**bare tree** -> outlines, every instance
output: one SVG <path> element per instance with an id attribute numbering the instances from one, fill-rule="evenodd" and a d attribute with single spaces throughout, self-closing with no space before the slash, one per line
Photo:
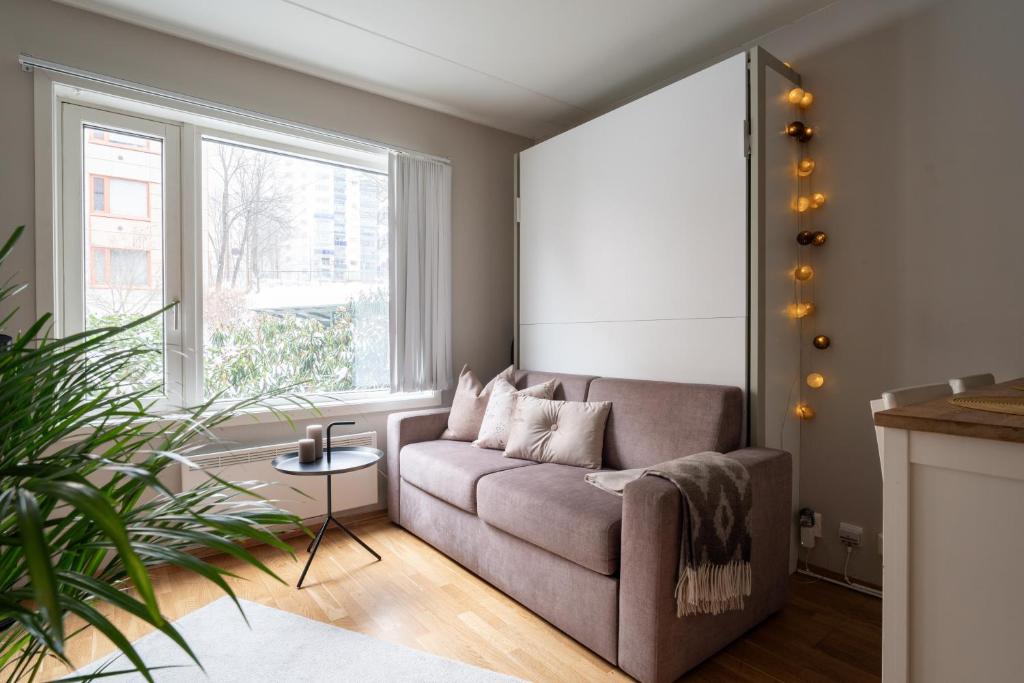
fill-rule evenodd
<path id="1" fill-rule="evenodd" d="M 291 203 L 287 190 L 277 179 L 278 159 L 272 154 L 214 142 L 206 142 L 206 152 L 211 158 L 209 169 L 212 192 L 208 199 L 207 216 L 208 252 L 212 261 L 210 267 L 212 289 L 243 288 L 247 291 L 258 290 L 265 270 L 277 270 L 277 246 L 292 232 Z"/>

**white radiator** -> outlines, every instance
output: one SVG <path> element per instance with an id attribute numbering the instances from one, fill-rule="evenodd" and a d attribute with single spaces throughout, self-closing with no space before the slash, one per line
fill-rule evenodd
<path id="1" fill-rule="evenodd" d="M 207 480 L 207 471 L 229 481 L 247 481 L 254 480 L 272 484 L 260 489 L 258 494 L 275 501 L 277 506 L 304 518 L 321 516 L 325 513 L 326 477 L 316 476 L 291 476 L 280 473 L 272 467 L 271 462 L 278 455 L 297 450 L 296 442 L 222 451 L 190 457 L 196 468 L 181 464 L 182 490 L 189 490 Z M 368 468 L 332 477 L 332 500 L 335 512 L 376 504 L 378 500 L 378 467 Z M 332 436 L 332 446 L 360 446 L 377 447 L 377 432 Z M 311 498 L 297 494 L 294 489 L 301 491 Z"/>

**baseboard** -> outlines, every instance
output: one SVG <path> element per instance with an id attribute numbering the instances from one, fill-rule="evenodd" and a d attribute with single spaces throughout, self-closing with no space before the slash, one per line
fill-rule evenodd
<path id="1" fill-rule="evenodd" d="M 801 563 L 798 567 L 798 570 L 808 566 L 811 571 L 825 577 L 843 582 L 843 573 L 833 571 L 823 567 L 813 564 L 805 564 Z M 882 586 L 851 577 L 854 582 L 865 587 L 880 591 L 882 590 Z"/>
<path id="2" fill-rule="evenodd" d="M 387 510 L 376 505 L 372 505 L 347 511 L 342 514 L 335 513 L 335 517 L 344 524 L 354 526 L 388 519 Z M 280 540 L 288 541 L 300 536 L 312 538 L 316 530 L 324 522 L 325 514 L 320 516 L 304 519 L 302 528 L 289 527 L 280 531 L 277 535 Z M 197 547 L 185 550 L 197 558 L 205 558 L 225 554 L 221 551 L 207 548 Z M 241 547 L 249 549 L 267 544 L 257 540 L 248 540 L 237 544 Z"/>

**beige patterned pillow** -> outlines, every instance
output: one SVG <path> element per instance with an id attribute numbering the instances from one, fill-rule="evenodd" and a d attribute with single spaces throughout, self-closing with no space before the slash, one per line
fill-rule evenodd
<path id="1" fill-rule="evenodd" d="M 484 386 L 466 364 L 461 370 L 448 421 L 448 427 L 442 435 L 442 439 L 465 441 L 472 441 L 477 438 L 494 383 L 500 378 L 512 382 L 514 375 L 514 366 L 509 366 Z"/>
<path id="2" fill-rule="evenodd" d="M 597 469 L 601 466 L 605 427 L 611 407 L 611 402 L 573 402 L 548 400 L 526 396 L 517 397 L 505 456 L 542 462 L 548 462 Z"/>
<path id="3" fill-rule="evenodd" d="M 472 445 L 482 448 L 504 450 L 508 437 L 511 420 L 517 398 L 523 396 L 530 396 L 547 399 L 551 399 L 559 381 L 555 379 L 517 391 L 511 383 L 502 378 L 497 378 L 494 384 L 480 428 L 478 437 Z"/>

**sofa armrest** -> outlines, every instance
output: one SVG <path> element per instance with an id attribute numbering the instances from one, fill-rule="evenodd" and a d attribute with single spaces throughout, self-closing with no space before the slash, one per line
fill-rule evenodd
<path id="1" fill-rule="evenodd" d="M 413 443 L 438 439 L 447 426 L 450 407 L 392 413 L 387 418 L 387 467 L 388 489 L 388 511 L 390 519 L 397 524 L 400 523 L 400 497 L 399 493 L 400 473 L 400 451 L 404 446 Z"/>
<path id="2" fill-rule="evenodd" d="M 677 618 L 674 591 L 677 579 L 681 536 L 681 496 L 672 482 L 656 477 L 644 477 L 627 485 L 624 492 L 621 549 L 618 664 L 623 670 L 644 683 L 674 680 L 783 605 L 787 598 L 791 513 L 791 456 L 785 451 L 749 447 L 726 454 L 747 466 L 752 485 L 752 593 L 744 609 L 715 616 L 697 615 Z"/>

